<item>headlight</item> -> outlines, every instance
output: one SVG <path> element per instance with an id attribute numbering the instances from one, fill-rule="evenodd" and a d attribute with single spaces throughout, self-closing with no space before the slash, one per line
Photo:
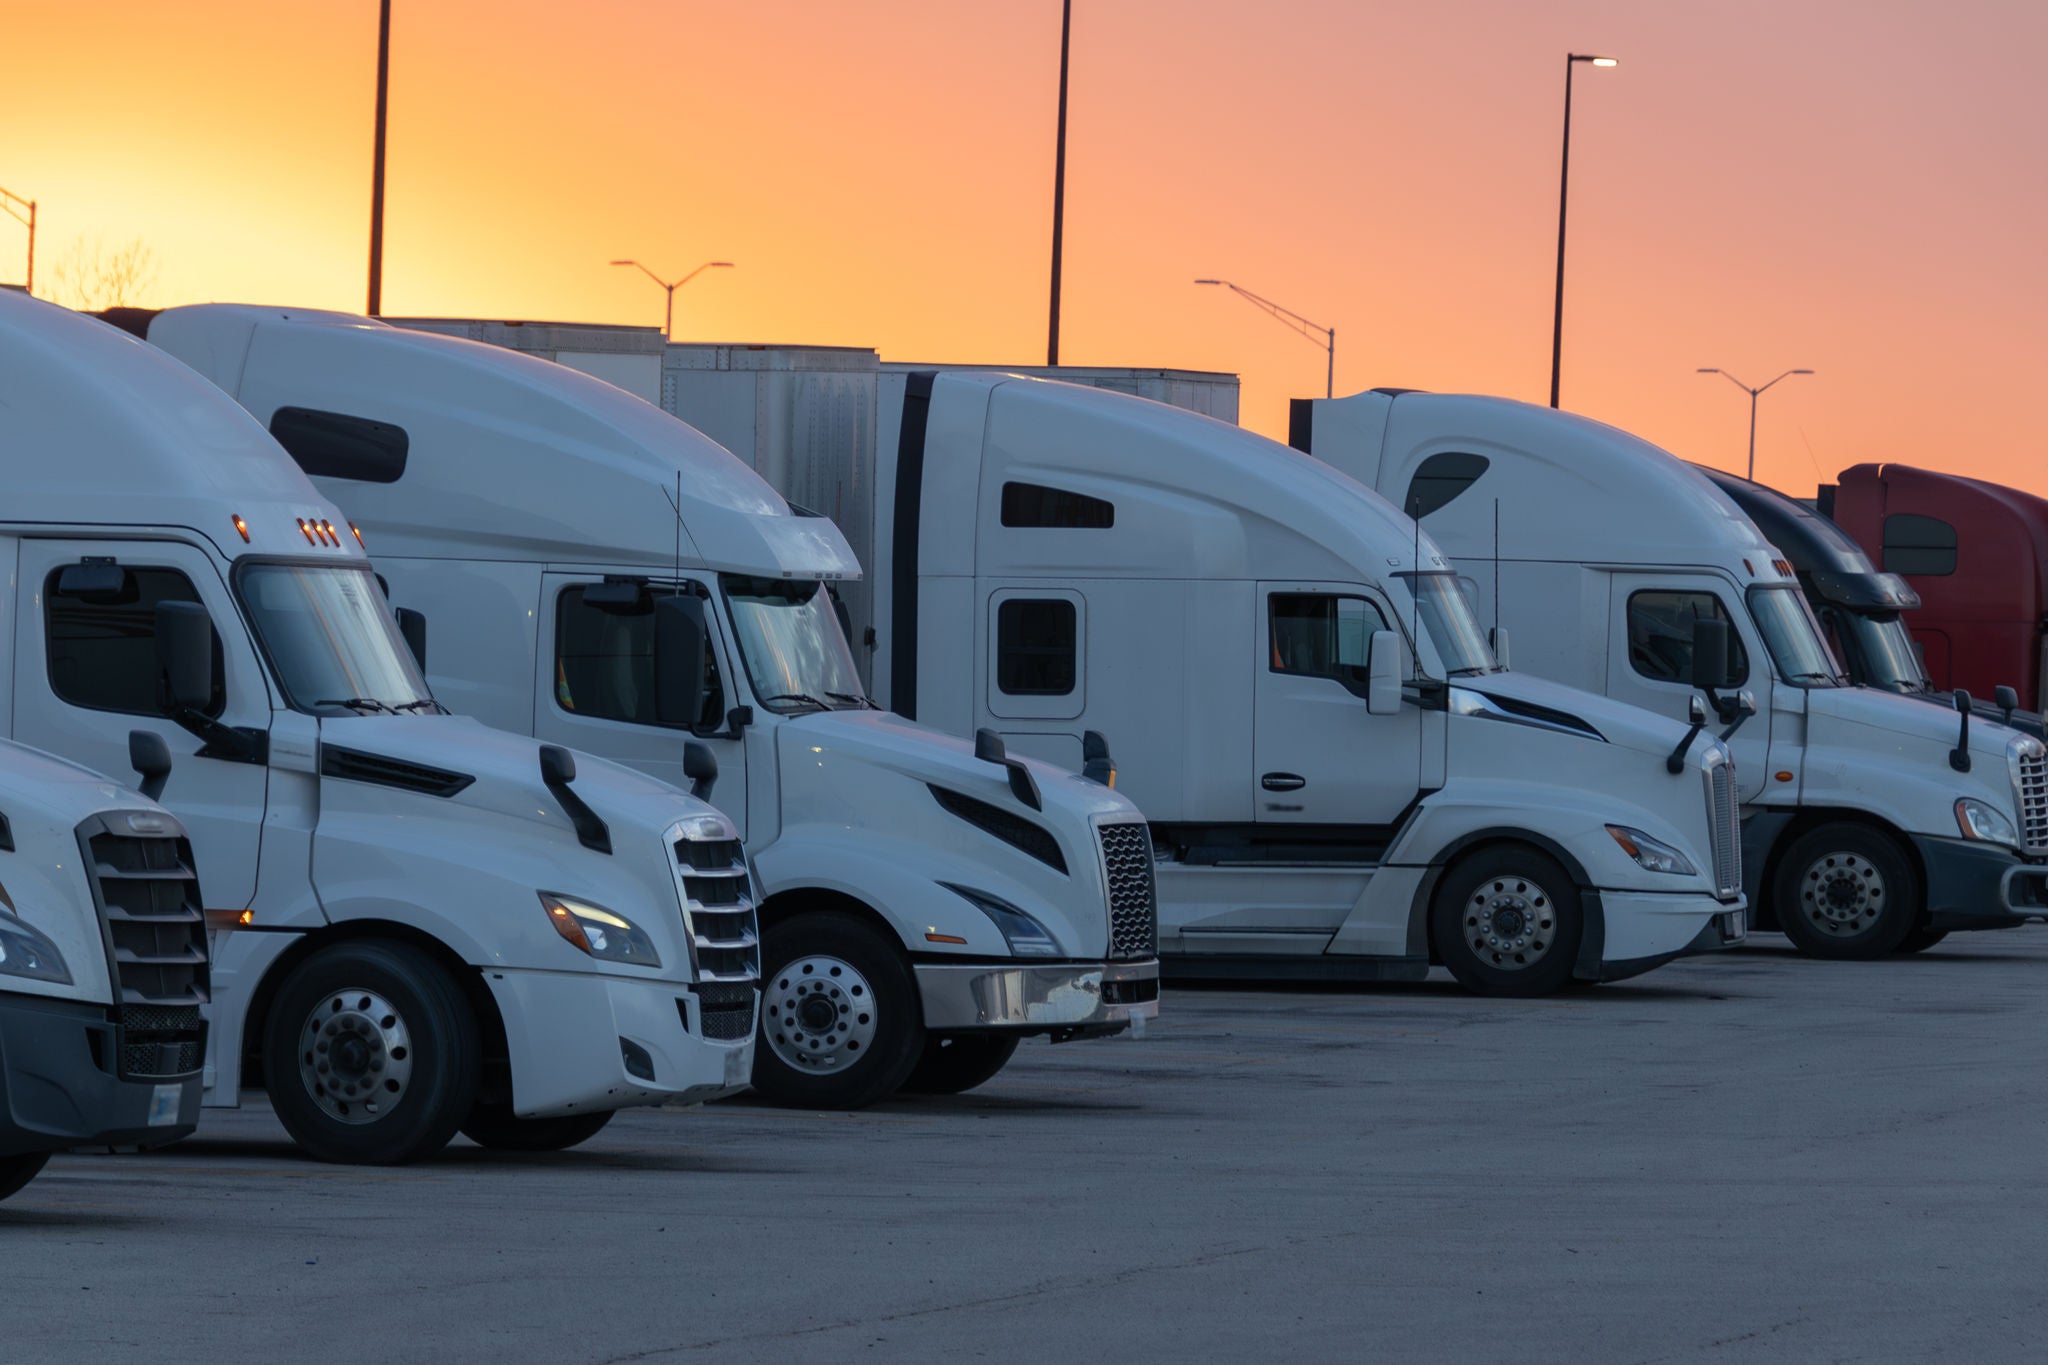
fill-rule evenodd
<path id="1" fill-rule="evenodd" d="M 60 952 L 52 940 L 13 914 L 0 910 L 0 975 L 65 985 L 72 984 L 73 979 Z"/>
<path id="2" fill-rule="evenodd" d="M 949 883 L 944 884 L 984 912 L 1001 932 L 1014 956 L 1059 957 L 1063 955 L 1059 945 L 1047 929 L 1027 913 L 994 896 Z"/>
<path id="3" fill-rule="evenodd" d="M 1654 872 L 1675 875 L 1696 875 L 1696 869 L 1686 856 L 1678 850 L 1633 828 L 1608 824 L 1607 831 L 1624 851 L 1642 868 Z"/>
<path id="4" fill-rule="evenodd" d="M 1961 833 L 1967 838 L 2016 846 L 2021 842 L 2018 833 L 2012 821 L 1994 806 L 1974 798 L 1959 798 L 1955 803 L 1955 813 Z"/>
<path id="5" fill-rule="evenodd" d="M 737 839 L 736 829 L 724 816 L 716 814 L 685 816 L 676 827 L 680 837 L 692 841 L 728 841 Z"/>
<path id="6" fill-rule="evenodd" d="M 551 893 L 540 893 L 540 900 L 557 932 L 568 942 L 593 958 L 653 968 L 661 967 L 659 956 L 647 934 L 629 920 L 595 904 Z"/>

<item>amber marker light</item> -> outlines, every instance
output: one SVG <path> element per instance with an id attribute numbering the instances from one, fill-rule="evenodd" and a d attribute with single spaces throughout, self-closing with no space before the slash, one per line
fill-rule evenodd
<path id="1" fill-rule="evenodd" d="M 314 530 L 304 518 L 298 518 L 297 523 L 299 528 L 309 543 L 317 545 L 319 543 Z"/>
<path id="2" fill-rule="evenodd" d="M 241 912 L 237 918 L 237 923 L 244 926 L 253 924 L 254 917 L 253 910 L 246 909 Z"/>
<path id="3" fill-rule="evenodd" d="M 238 513 L 231 517 L 234 525 L 244 543 L 249 543 L 251 538 L 245 521 Z"/>
<path id="4" fill-rule="evenodd" d="M 961 945 L 965 946 L 968 942 L 965 938 L 947 934 L 935 932 L 928 932 L 925 936 L 928 942 Z"/>
<path id="5" fill-rule="evenodd" d="M 1784 771 L 1780 770 L 1774 774 L 1775 779 L 1781 783 L 1788 783 L 1794 780 L 1794 773 L 1790 771 Z"/>
<path id="6" fill-rule="evenodd" d="M 349 528 L 359 546 L 365 548 L 362 534 L 359 528 L 350 522 Z"/>

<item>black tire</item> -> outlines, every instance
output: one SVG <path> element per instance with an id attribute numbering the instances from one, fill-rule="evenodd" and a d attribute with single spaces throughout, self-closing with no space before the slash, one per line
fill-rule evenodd
<path id="1" fill-rule="evenodd" d="M 923 1055 L 926 1037 L 913 970 L 896 942 L 844 913 L 812 912 L 794 916 L 766 930 L 763 947 L 763 992 L 752 1083 L 760 1100 L 775 1106 L 817 1109 L 860 1109 L 896 1093 Z"/>
<path id="2" fill-rule="evenodd" d="M 21 1190 L 39 1174 L 49 1160 L 49 1153 L 30 1153 L 0 1158 L 0 1200 L 5 1200 Z"/>
<path id="3" fill-rule="evenodd" d="M 1496 844 L 1476 851 L 1452 866 L 1439 884 L 1431 907 L 1431 933 L 1438 957 L 1464 988 L 1478 995 L 1523 998 L 1551 995 L 1570 983 L 1584 933 L 1583 903 L 1574 879 L 1554 858 L 1524 844 Z"/>
<path id="4" fill-rule="evenodd" d="M 462 1125 L 461 1132 L 480 1146 L 495 1150 L 522 1152 L 544 1152 L 570 1149 L 592 1138 L 608 1124 L 616 1111 L 607 1110 L 537 1118 L 520 1118 L 513 1115 L 508 1105 L 500 1102 L 487 1103 L 479 1102 Z"/>
<path id="5" fill-rule="evenodd" d="M 905 1092 L 936 1094 L 957 1094 L 969 1091 L 992 1079 L 1013 1057 L 1021 1040 L 1016 1034 L 976 1033 L 927 1038 L 923 1054 L 901 1088 Z"/>
<path id="6" fill-rule="evenodd" d="M 1922 898 L 1912 861 L 1891 836 L 1871 826 L 1837 820 L 1800 834 L 1780 856 L 1772 888 L 1773 906 L 1781 931 L 1806 955 L 1835 960 L 1872 960 L 1898 951 L 1922 917 Z"/>
<path id="7" fill-rule="evenodd" d="M 1910 954 L 1924 952 L 1944 940 L 1948 936 L 1949 930 L 1938 930 L 1923 926 L 1910 931 L 1898 947 L 1897 952 Z"/>
<path id="8" fill-rule="evenodd" d="M 316 1159 L 342 1163 L 392 1165 L 414 1162 L 442 1149 L 473 1110 L 480 1072 L 479 1028 L 459 985 L 435 960 L 408 945 L 363 939 L 319 950 L 293 970 L 273 999 L 264 1031 L 264 1079 L 274 1110 L 295 1141 Z M 329 1061 L 335 1065 L 324 1077 L 316 1069 Z M 309 1082 L 304 1067 L 316 1068 Z"/>

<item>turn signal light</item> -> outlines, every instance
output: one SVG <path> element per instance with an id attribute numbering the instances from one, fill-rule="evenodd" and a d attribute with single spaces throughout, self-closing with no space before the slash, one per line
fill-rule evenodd
<path id="1" fill-rule="evenodd" d="M 250 543 L 250 534 L 245 521 L 239 514 L 232 515 L 232 521 L 242 540 L 246 543 Z"/>
<path id="2" fill-rule="evenodd" d="M 961 945 L 966 945 L 968 941 L 962 937 L 934 932 L 928 932 L 925 936 L 928 942 Z"/>

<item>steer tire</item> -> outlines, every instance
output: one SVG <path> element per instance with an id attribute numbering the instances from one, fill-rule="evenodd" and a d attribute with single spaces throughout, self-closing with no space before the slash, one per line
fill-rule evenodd
<path id="1" fill-rule="evenodd" d="M 292 970 L 271 1003 L 263 1038 L 263 1076 L 275 1113 L 296 1142 L 316 1159 L 340 1163 L 399 1166 L 443 1149 L 474 1108 L 481 1066 L 478 1024 L 459 984 L 433 959 L 413 947 L 389 941 L 360 940 L 320 949 Z M 355 1092 L 343 1092 L 343 1076 L 363 1081 Z M 335 1065 L 325 1078 L 317 1072 L 323 1059 Z"/>
<path id="2" fill-rule="evenodd" d="M 1431 937 L 1440 960 L 1464 988 L 1480 996 L 1537 997 L 1555 993 L 1571 981 L 1584 932 L 1582 900 L 1574 878 L 1553 857 L 1525 844 L 1497 844 L 1482 849 L 1453 865 L 1439 883 L 1431 905 Z M 1496 931 L 1505 925 L 1518 926 L 1517 931 L 1504 937 Z"/>
<path id="3" fill-rule="evenodd" d="M 34 1179 L 47 1163 L 50 1154 L 41 1152 L 0 1157 L 0 1200 L 5 1200 L 19 1191 Z"/>
<path id="4" fill-rule="evenodd" d="M 900 1089 L 924 1053 L 926 1035 L 914 971 L 897 943 L 862 920 L 832 912 L 805 912 L 770 926 L 764 936 L 761 1008 L 752 1079 L 758 1099 L 773 1106 L 825 1110 L 859 1110 L 886 1098 Z"/>
<path id="5" fill-rule="evenodd" d="M 1929 927 L 1918 927 L 1909 932 L 1896 951 L 1903 954 L 1914 954 L 1926 951 L 1944 940 L 1950 931 L 1933 929 Z"/>
<path id="6" fill-rule="evenodd" d="M 604 1110 L 549 1117 L 523 1118 L 514 1116 L 507 1104 L 478 1102 L 459 1130 L 482 1148 L 518 1152 L 548 1152 L 571 1149 L 592 1138 L 609 1123 L 616 1111 Z"/>
<path id="7" fill-rule="evenodd" d="M 1866 825 L 1839 820 L 1821 825 L 1795 838 L 1779 858 L 1772 888 L 1773 907 L 1781 930 L 1801 952 L 1814 957 L 1841 960 L 1870 960 L 1886 957 L 1903 946 L 1922 916 L 1922 896 L 1912 861 L 1890 835 Z"/>
<path id="8" fill-rule="evenodd" d="M 972 1090 L 993 1078 L 1013 1057 L 1021 1040 L 1017 1035 L 1000 1033 L 972 1033 L 927 1038 L 923 1055 L 901 1088 L 906 1092 L 936 1094 L 958 1094 Z"/>

